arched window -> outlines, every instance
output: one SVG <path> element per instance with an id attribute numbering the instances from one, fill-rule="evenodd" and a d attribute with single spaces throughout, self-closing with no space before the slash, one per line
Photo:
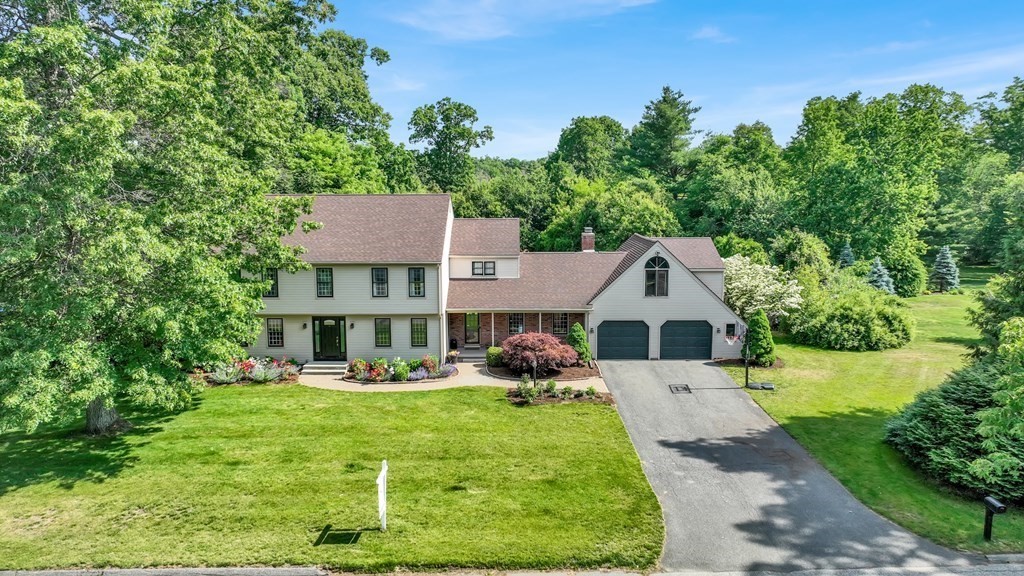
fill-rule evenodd
<path id="1" fill-rule="evenodd" d="M 655 256 L 648 260 L 645 267 L 645 296 L 668 296 L 668 263 L 666 259 L 659 256 Z"/>

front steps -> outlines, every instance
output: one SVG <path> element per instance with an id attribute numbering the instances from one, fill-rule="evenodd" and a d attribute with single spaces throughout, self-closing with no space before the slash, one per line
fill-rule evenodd
<path id="1" fill-rule="evenodd" d="M 343 361 L 327 362 L 319 361 L 305 364 L 302 368 L 301 375 L 344 375 L 348 368 L 348 363 Z"/>

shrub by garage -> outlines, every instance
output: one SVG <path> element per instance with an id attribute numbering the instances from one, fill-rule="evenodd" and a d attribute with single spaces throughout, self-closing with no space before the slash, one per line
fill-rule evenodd
<path id="1" fill-rule="evenodd" d="M 549 334 L 531 332 L 512 336 L 504 340 L 502 344 L 502 361 L 513 373 L 522 374 L 532 373 L 535 367 L 538 375 L 545 375 L 549 370 L 576 365 L 578 361 L 578 355 L 575 349 Z"/>

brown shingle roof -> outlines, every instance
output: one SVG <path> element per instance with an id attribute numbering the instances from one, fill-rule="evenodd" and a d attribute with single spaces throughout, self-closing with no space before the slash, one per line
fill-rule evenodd
<path id="1" fill-rule="evenodd" d="M 469 219 L 458 218 L 453 221 L 451 255 L 476 256 L 517 256 L 520 252 L 520 222 L 518 218 L 477 218 Z"/>
<path id="2" fill-rule="evenodd" d="M 653 238 L 633 233 L 618 249 L 626 254 L 608 277 L 592 295 L 594 298 L 610 285 L 631 266 L 658 241 L 677 259 L 690 270 L 713 269 L 724 270 L 724 264 L 712 240 L 706 237 L 667 237 Z"/>
<path id="3" fill-rule="evenodd" d="M 312 214 L 302 217 L 300 221 L 314 221 L 323 223 L 323 228 L 306 233 L 301 232 L 301 226 L 292 234 L 282 240 L 287 245 L 301 245 L 307 249 L 302 259 L 311 263 L 434 263 L 442 260 L 450 198 L 442 194 L 409 194 L 405 195 L 319 195 L 314 198 Z"/>
<path id="4" fill-rule="evenodd" d="M 568 252 L 564 253 L 523 253 L 520 257 L 520 278 L 476 279 L 453 279 L 450 283 L 448 308 L 454 310 L 527 310 L 536 311 L 559 310 L 578 310 L 587 308 L 592 297 L 623 258 L 624 254 L 620 252 L 599 253 L 595 252 Z"/>
<path id="5" fill-rule="evenodd" d="M 662 237 L 660 238 L 651 238 L 651 240 L 660 242 L 683 264 L 691 270 L 724 270 L 724 264 L 720 255 L 711 238 L 707 237 Z"/>

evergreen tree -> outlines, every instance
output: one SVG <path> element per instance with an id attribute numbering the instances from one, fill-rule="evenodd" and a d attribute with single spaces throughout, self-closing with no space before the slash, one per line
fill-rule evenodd
<path id="1" fill-rule="evenodd" d="M 759 365 L 767 367 L 773 365 L 776 360 L 775 347 L 767 315 L 763 309 L 758 309 L 748 321 L 748 331 L 746 337 L 748 339 L 747 350 L 748 357 Z"/>
<path id="2" fill-rule="evenodd" d="M 960 284 L 958 268 L 948 245 L 941 248 L 935 260 L 930 277 L 931 285 L 941 292 L 958 289 Z"/>
<path id="3" fill-rule="evenodd" d="M 839 264 L 840 268 L 846 268 L 855 265 L 855 257 L 851 246 L 848 239 L 841 251 L 839 259 Z"/>
<path id="4" fill-rule="evenodd" d="M 880 258 L 876 257 L 872 263 L 868 278 L 868 283 L 872 286 L 889 294 L 895 294 L 893 282 L 886 267 L 882 263 Z"/>
<path id="5" fill-rule="evenodd" d="M 580 323 L 576 322 L 572 326 L 566 339 L 567 344 L 573 347 L 577 353 L 580 364 L 586 364 L 592 360 L 592 353 L 589 344 L 588 337 L 585 330 Z"/>

